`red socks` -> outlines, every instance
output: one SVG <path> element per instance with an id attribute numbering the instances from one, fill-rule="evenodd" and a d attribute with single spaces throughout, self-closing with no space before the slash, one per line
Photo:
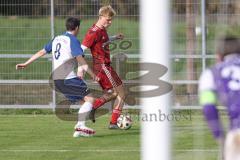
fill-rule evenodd
<path id="1" fill-rule="evenodd" d="M 111 122 L 109 123 L 113 124 L 117 124 L 117 120 L 121 113 L 122 112 L 121 109 L 120 109 L 116 108 L 118 109 L 113 109 L 112 113 Z M 93 106 L 94 109 L 98 109 L 100 107 L 107 102 L 106 101 L 105 99 L 101 97 L 102 98 L 97 98 L 94 103 Z"/>
<path id="2" fill-rule="evenodd" d="M 113 109 L 112 113 L 111 122 L 109 123 L 113 124 L 117 124 L 117 120 L 121 113 L 121 110 L 119 109 Z"/>
<path id="3" fill-rule="evenodd" d="M 94 109 L 96 109 L 102 106 L 106 101 L 104 98 L 97 98 L 94 103 L 93 106 Z"/>

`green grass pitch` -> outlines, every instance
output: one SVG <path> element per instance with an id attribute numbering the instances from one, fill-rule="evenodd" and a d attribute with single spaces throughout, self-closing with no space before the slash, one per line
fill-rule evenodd
<path id="1" fill-rule="evenodd" d="M 0 115 L 0 159 L 3 160 L 72 160 L 94 160 L 98 159 L 111 160 L 126 160 L 124 159 L 133 160 L 140 159 L 139 150 L 140 143 L 139 136 L 139 125 L 135 124 L 130 130 L 110 130 L 107 128 L 108 122 L 108 116 L 103 116 L 97 119 L 96 124 L 89 123 L 89 126 L 96 130 L 96 135 L 93 137 L 88 137 L 72 138 L 74 124 L 76 122 L 58 120 L 55 115 Z"/>
<path id="2" fill-rule="evenodd" d="M 0 114 L 0 160 L 66 160 L 136 160 L 140 160 L 140 130 L 139 117 L 134 115 L 133 118 L 134 123 L 131 129 L 127 130 L 111 130 L 107 129 L 109 116 L 108 114 L 98 118 L 95 124 L 88 122 L 88 125 L 96 130 L 96 135 L 93 137 L 88 137 L 72 138 L 74 124 L 76 122 L 70 121 L 63 121 L 59 119 L 53 114 L 42 115 L 24 114 L 12 114 L 8 115 Z M 171 150 L 172 160 L 218 160 L 218 147 L 211 134 L 200 112 L 195 112 L 195 111 L 190 114 L 185 112 L 180 113 L 186 117 L 177 121 L 172 121 L 171 126 L 172 124 L 172 148 Z"/>

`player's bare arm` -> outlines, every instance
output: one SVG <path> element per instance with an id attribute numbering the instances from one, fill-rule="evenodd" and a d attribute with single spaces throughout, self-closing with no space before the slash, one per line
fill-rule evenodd
<path id="1" fill-rule="evenodd" d="M 109 39 L 111 41 L 120 40 L 124 39 L 124 34 L 120 33 L 117 34 L 113 36 L 110 36 Z"/>
<path id="2" fill-rule="evenodd" d="M 20 69 L 24 69 L 25 68 L 30 64 L 39 58 L 45 55 L 46 53 L 47 52 L 43 49 L 41 50 L 36 53 L 24 63 L 18 64 L 16 66 L 16 70 Z"/>
<path id="3" fill-rule="evenodd" d="M 93 72 L 89 67 L 85 59 L 81 56 L 77 56 L 76 58 L 78 62 L 77 76 L 82 79 L 84 76 L 85 72 L 86 72 L 92 77 L 94 81 L 99 81 L 99 79 Z"/>
<path id="4" fill-rule="evenodd" d="M 103 45 L 103 47 L 112 42 L 118 40 L 120 40 L 124 39 L 124 35 L 121 33 L 119 33 L 115 35 L 109 37 L 109 41 L 105 42 Z"/>

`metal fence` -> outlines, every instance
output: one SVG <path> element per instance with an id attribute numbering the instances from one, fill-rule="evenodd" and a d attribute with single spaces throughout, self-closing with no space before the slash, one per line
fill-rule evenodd
<path id="1" fill-rule="evenodd" d="M 0 43 L 0 106 L 8 108 L 25 107 L 51 107 L 55 102 L 55 94 L 49 86 L 48 81 L 52 66 L 50 57 L 41 58 L 25 70 L 19 71 L 15 71 L 15 65 L 24 61 L 41 48 L 53 37 L 64 32 L 65 28 L 64 23 L 67 16 L 80 16 L 82 20 L 80 34 L 78 38 L 81 40 L 89 27 L 97 20 L 98 9 L 105 3 L 111 1 L 89 0 L 63 1 L 59 0 L 45 0 L 41 1 L 37 0 L 33 1 L 4 0 L 0 2 L 0 33 L 1 31 Z M 216 0 L 210 1 L 200 0 L 172 0 L 172 50 L 171 61 L 172 67 L 173 101 L 173 105 L 179 107 L 184 107 L 197 106 L 197 86 L 200 73 L 214 62 L 214 41 L 217 34 L 224 32 L 229 32 L 236 35 L 240 34 L 238 25 L 239 3 L 237 0 Z M 140 51 L 139 40 L 139 2 L 136 0 L 128 0 L 122 1 L 119 0 L 110 2 L 118 13 L 113 22 L 113 24 L 109 30 L 109 36 L 122 31 L 125 35 L 125 40 L 132 42 L 131 48 L 124 50 L 120 48 L 118 42 L 115 49 L 110 53 L 114 55 L 122 53 L 129 55 L 131 60 L 138 60 L 138 56 Z"/>
<path id="2" fill-rule="evenodd" d="M 41 48 L 56 35 L 62 34 L 65 30 L 65 18 L 71 16 L 77 16 L 81 18 L 81 28 L 80 35 L 77 37 L 81 40 L 89 27 L 98 19 L 98 11 L 101 5 L 107 3 L 103 1 L 79 1 L 81 0 L 65 2 L 60 0 L 28 1 L 21 1 L 14 0 L 10 1 L 0 1 L 0 31 L 2 35 L 0 39 L 0 87 L 0 108 L 49 108 L 54 107 L 55 101 L 55 92 L 50 88 L 48 80 L 52 69 L 51 56 L 46 56 L 35 62 L 24 70 L 18 71 L 15 70 L 15 65 L 24 61 Z M 138 55 L 139 51 L 138 37 L 138 20 L 139 14 L 137 1 L 129 1 L 125 3 L 117 2 L 112 2 L 111 5 L 116 9 L 118 13 L 114 20 L 113 24 L 109 31 L 109 35 L 112 35 L 121 32 L 125 34 L 125 40 L 131 42 L 131 47 L 126 50 L 119 47 L 119 43 L 116 43 L 114 50 L 112 48 L 112 56 L 121 53 L 132 55 Z"/>
<path id="3" fill-rule="evenodd" d="M 171 61 L 172 67 L 172 78 L 174 82 L 173 99 L 174 106 L 185 106 L 188 108 L 197 108 L 198 102 L 197 93 L 198 79 L 202 71 L 213 64 L 215 61 L 215 39 L 219 36 L 225 34 L 240 36 L 239 27 L 239 8 L 240 2 L 236 0 L 213 0 L 209 1 L 203 0 L 174 0 L 172 4 L 173 15 L 172 20 L 173 25 L 172 34 L 172 57 Z"/>

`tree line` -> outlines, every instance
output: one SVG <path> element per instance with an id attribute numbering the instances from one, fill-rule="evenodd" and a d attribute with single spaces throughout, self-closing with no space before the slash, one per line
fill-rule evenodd
<path id="1" fill-rule="evenodd" d="M 98 13 L 98 9 L 103 5 L 107 4 L 111 4 L 116 11 L 117 11 L 118 15 L 139 15 L 139 1 L 137 0 L 54 0 L 54 14 L 57 15 L 97 15 Z M 0 14 L 4 16 L 38 16 L 42 16 L 49 15 L 51 11 L 51 5 L 50 0 L 0 0 Z"/>
<path id="2" fill-rule="evenodd" d="M 139 15 L 139 0 L 54 0 L 54 11 L 56 15 L 96 15 L 100 7 L 105 4 L 111 4 L 117 11 L 118 15 Z M 41 16 L 42 15 L 50 15 L 50 0 L 0 0 L 0 15 L 14 15 L 18 16 L 37 15 Z M 240 0 L 206 0 L 206 6 L 207 10 L 206 10 L 208 14 L 240 14 Z M 178 14 L 186 14 L 188 2 L 188 0 L 171 0 L 172 9 L 173 13 Z M 201 0 L 191 0 L 190 4 L 191 3 L 199 8 L 201 5 Z M 151 1 L 148 2 L 151 3 Z"/>

